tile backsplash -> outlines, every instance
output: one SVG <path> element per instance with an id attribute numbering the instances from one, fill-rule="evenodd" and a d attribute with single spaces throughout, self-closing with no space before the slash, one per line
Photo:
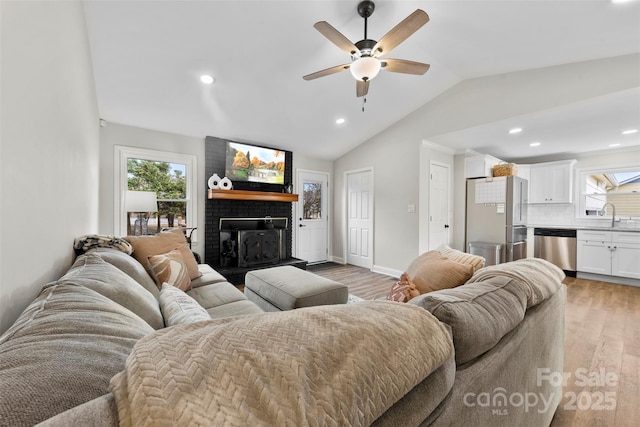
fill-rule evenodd
<path id="1" fill-rule="evenodd" d="M 529 204 L 527 207 L 527 224 L 530 226 L 566 226 L 587 227 L 591 226 L 598 227 L 606 227 L 611 225 L 611 218 L 605 218 L 581 219 L 576 218 L 576 209 L 574 204 L 566 203 L 560 204 Z M 640 228 L 640 221 L 628 222 L 626 218 L 616 222 L 616 227 L 625 228 Z"/>

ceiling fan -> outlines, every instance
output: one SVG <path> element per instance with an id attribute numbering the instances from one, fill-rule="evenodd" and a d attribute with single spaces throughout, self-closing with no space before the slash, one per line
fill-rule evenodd
<path id="1" fill-rule="evenodd" d="M 367 20 L 373 13 L 375 6 L 372 1 L 365 0 L 360 2 L 357 8 L 358 13 L 364 20 L 364 38 L 354 44 L 342 34 L 328 23 L 324 21 L 317 22 L 314 26 L 317 30 L 338 47 L 351 55 L 352 62 L 329 68 L 303 76 L 303 80 L 311 80 L 340 72 L 349 69 L 356 80 L 356 92 L 358 98 L 364 96 L 368 93 L 369 83 L 378 73 L 382 68 L 387 71 L 407 74 L 424 75 L 431 65 L 422 63 L 400 59 L 381 58 L 405 40 L 430 20 L 428 14 L 419 8 L 393 28 L 378 41 L 367 38 Z"/>

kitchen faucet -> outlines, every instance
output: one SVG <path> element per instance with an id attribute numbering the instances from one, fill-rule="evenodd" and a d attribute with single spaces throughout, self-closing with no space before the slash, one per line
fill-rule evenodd
<path id="1" fill-rule="evenodd" d="M 601 209 L 598 213 L 602 216 L 604 215 L 607 205 L 609 205 L 611 206 L 613 211 L 612 215 L 612 219 L 611 228 L 614 228 L 615 224 L 616 209 L 614 204 L 609 202 L 608 202 L 604 204 Z"/>

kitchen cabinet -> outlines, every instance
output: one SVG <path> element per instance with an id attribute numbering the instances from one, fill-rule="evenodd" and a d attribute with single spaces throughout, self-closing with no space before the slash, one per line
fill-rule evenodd
<path id="1" fill-rule="evenodd" d="M 635 278 L 640 279 L 640 233 L 634 232 L 612 232 L 612 240 L 614 253 L 612 259 L 612 270 L 611 274 L 615 276 Z"/>
<path id="2" fill-rule="evenodd" d="M 611 232 L 605 231 L 577 230 L 577 271 L 605 275 L 611 275 Z"/>
<path id="3" fill-rule="evenodd" d="M 636 232 L 608 231 L 584 230 L 578 230 L 577 235 L 578 244 L 577 249 L 577 270 L 581 272 L 640 279 L 640 237 L 640 233 Z"/>
<path id="4" fill-rule="evenodd" d="M 529 203 L 572 203 L 573 197 L 573 167 L 576 162 L 574 159 L 567 161 L 562 161 L 534 164 L 530 165 L 530 184 Z"/>
<path id="5" fill-rule="evenodd" d="M 495 157 L 488 155 L 473 155 L 465 157 L 465 178 L 493 177 L 492 167 L 498 164 L 502 161 Z"/>

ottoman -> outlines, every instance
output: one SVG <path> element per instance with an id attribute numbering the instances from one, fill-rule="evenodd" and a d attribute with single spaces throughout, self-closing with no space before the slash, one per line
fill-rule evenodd
<path id="1" fill-rule="evenodd" d="M 340 283 L 292 266 L 281 266 L 247 272 L 245 279 L 245 287 L 244 291 L 247 298 L 266 311 L 282 311 L 311 306 L 337 304 L 345 304 L 348 299 L 348 287 Z"/>

